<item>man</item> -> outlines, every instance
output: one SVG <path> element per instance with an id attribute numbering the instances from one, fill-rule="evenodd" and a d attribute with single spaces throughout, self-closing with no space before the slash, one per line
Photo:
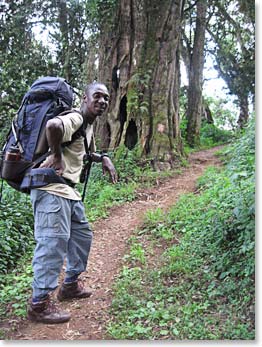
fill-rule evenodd
<path id="1" fill-rule="evenodd" d="M 45 168 L 54 168 L 57 174 L 62 176 L 70 184 L 53 183 L 40 188 L 31 190 L 31 199 L 34 212 L 36 246 L 33 261 L 34 276 L 32 285 L 33 293 L 28 310 L 28 320 L 45 323 L 62 323 L 70 320 L 70 313 L 58 310 L 50 299 L 50 294 L 58 287 L 58 278 L 66 257 L 65 279 L 58 291 L 57 297 L 59 301 L 89 297 L 92 293 L 86 289 L 78 277 L 80 273 L 86 270 L 87 262 L 92 240 L 92 233 L 85 215 L 84 207 L 79 193 L 73 188 L 74 184 L 78 183 L 82 168 L 85 151 L 84 138 L 80 137 L 70 143 L 73 134 L 80 128 L 82 124 L 87 124 L 86 137 L 89 147 L 92 143 L 93 129 L 93 123 L 97 117 L 101 116 L 108 106 L 109 102 L 109 94 L 105 85 L 95 82 L 86 87 L 81 106 L 80 113 L 76 111 L 65 115 L 60 115 L 48 121 L 46 128 L 46 135 L 51 153 L 40 167 Z M 93 161 L 102 163 L 103 172 L 108 172 L 114 184 L 117 180 L 117 175 L 113 164 L 107 155 L 102 155 L 92 152 L 91 156 Z M 62 143 L 70 142 L 62 148 Z"/>

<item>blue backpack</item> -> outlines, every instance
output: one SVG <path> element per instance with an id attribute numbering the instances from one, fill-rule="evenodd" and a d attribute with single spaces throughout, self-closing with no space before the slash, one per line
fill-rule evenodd
<path id="1" fill-rule="evenodd" d="M 73 89 L 65 79 L 57 77 L 43 77 L 35 81 L 29 90 L 24 96 L 20 107 L 12 122 L 11 128 L 8 134 L 6 142 L 2 150 L 0 166 L 0 175 L 2 179 L 6 180 L 8 184 L 17 190 L 28 193 L 32 187 L 37 188 L 52 183 L 64 183 L 68 184 L 61 176 L 57 176 L 54 169 L 39 169 L 38 167 L 49 154 L 49 150 L 45 132 L 46 122 L 59 114 L 68 113 L 72 109 L 74 94 Z M 80 136 L 85 136 L 81 127 L 73 136 L 71 143 Z M 34 172 L 34 176 L 32 176 L 31 172 Z"/>

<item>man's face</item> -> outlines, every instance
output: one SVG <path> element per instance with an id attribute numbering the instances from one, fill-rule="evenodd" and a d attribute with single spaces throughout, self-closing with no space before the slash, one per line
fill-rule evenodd
<path id="1" fill-rule="evenodd" d="M 101 84 L 97 84 L 99 85 L 95 85 L 89 90 L 88 95 L 85 95 L 83 100 L 84 106 L 83 110 L 88 122 L 88 123 L 92 124 L 96 118 L 97 116 L 101 116 L 105 111 L 107 108 L 109 104 L 109 94 L 107 89 L 105 85 Z"/>

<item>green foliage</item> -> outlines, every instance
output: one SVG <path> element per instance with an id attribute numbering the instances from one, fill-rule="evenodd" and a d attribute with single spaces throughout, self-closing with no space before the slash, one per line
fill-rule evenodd
<path id="1" fill-rule="evenodd" d="M 145 264 L 146 260 L 145 253 L 145 251 L 142 244 L 135 238 L 130 238 L 129 242 L 130 244 L 130 254 L 125 256 L 125 259 L 129 261 L 128 262 L 133 264 L 133 266 L 141 264 Z"/>
<path id="2" fill-rule="evenodd" d="M 153 210 L 148 210 L 145 217 L 145 222 L 144 220 L 145 225 L 142 231 L 140 231 L 140 234 L 150 231 L 155 238 L 157 239 L 161 238 L 166 240 L 170 240 L 174 238 L 174 232 L 173 223 L 160 208 L 157 208 Z"/>
<path id="3" fill-rule="evenodd" d="M 33 220 L 30 201 L 28 197 L 15 191 L 6 185 L 4 188 L 4 192 L 0 208 L 0 255 L 1 253 L 0 262 L 0 274 L 6 273 L 15 267 L 19 258 L 32 248 L 33 238 Z"/>
<path id="4" fill-rule="evenodd" d="M 90 49 L 90 41 L 89 37 L 92 31 L 97 32 L 93 21 L 94 15 L 94 7 L 97 7 L 99 1 L 92 1 L 77 1 L 57 2 L 49 1 L 47 8 L 48 14 L 44 13 L 47 11 L 41 11 L 41 4 L 40 7 L 40 17 L 42 21 L 45 18 L 44 28 L 49 31 L 56 61 L 58 66 L 60 67 L 59 75 L 64 77 L 76 88 L 83 89 L 85 84 L 93 81 L 91 80 L 86 80 L 91 76 L 83 73 Z M 90 75 L 90 70 L 85 72 Z M 96 68 L 92 67 L 94 70 L 96 75 Z M 93 42 L 93 47 L 96 45 Z M 34 0 L 38 3 L 40 1 Z"/>
<path id="5" fill-rule="evenodd" d="M 110 27 L 108 29 L 113 25 L 114 21 L 114 17 L 113 15 L 114 11 L 116 11 L 118 3 L 116 0 L 88 0 L 87 2 L 86 0 L 86 5 L 90 12 L 90 17 L 92 18 L 89 18 L 91 25 L 92 23 L 92 28 L 96 28 L 98 30 L 104 27 L 105 25 Z"/>
<path id="6" fill-rule="evenodd" d="M 205 96 L 204 99 L 204 104 L 208 105 L 209 108 L 212 114 L 212 117 L 216 126 L 221 129 L 228 129 L 232 131 L 234 131 L 237 127 L 238 110 L 232 104 L 232 101 L 230 104 L 228 99 L 220 98 L 214 98 L 209 96 Z"/>
<path id="7" fill-rule="evenodd" d="M 231 132 L 227 130 L 221 129 L 217 127 L 213 124 L 203 123 L 200 134 L 200 140 L 201 146 L 206 147 L 212 147 L 216 145 L 227 143 L 231 141 L 233 136 L 232 132 Z"/>
<path id="8" fill-rule="evenodd" d="M 88 192 L 85 201 L 86 211 L 89 221 L 94 221 L 100 218 L 105 218 L 108 214 L 110 207 L 114 206 L 119 205 L 127 201 L 132 201 L 135 197 L 135 191 L 136 185 L 131 182 L 131 183 L 125 185 L 121 184 L 117 184 L 113 186 L 106 178 L 100 181 L 98 180 L 94 181 L 94 177 L 92 175 L 89 183 Z"/>
<path id="9" fill-rule="evenodd" d="M 137 166 L 139 149 L 137 147 L 130 152 L 124 145 L 117 150 L 115 154 L 111 153 L 111 157 L 113 157 L 114 164 L 119 177 L 118 183 L 114 185 L 110 183 L 108 175 L 104 176 L 102 175 L 101 164 L 93 164 L 90 177 L 88 184 L 88 189 L 85 202 L 87 214 L 90 221 L 93 221 L 99 218 L 107 216 L 108 210 L 110 207 L 121 204 L 126 201 L 132 201 L 135 197 L 135 189 L 138 187 L 140 178 L 146 174 L 146 169 L 140 168 Z M 82 190 L 82 184 L 78 189 Z"/>
<path id="10" fill-rule="evenodd" d="M 210 110 L 214 123 L 208 123 L 206 119 L 202 119 L 200 133 L 200 147 L 206 148 L 210 148 L 220 144 L 229 143 L 236 135 L 235 131 L 236 129 L 236 124 L 237 116 L 233 110 L 229 110 L 227 106 L 226 107 L 227 100 L 221 99 L 215 99 L 211 97 L 205 97 L 204 102 Z M 180 126 L 181 134 L 184 144 L 186 151 L 189 150 L 186 141 L 187 121 L 186 117 L 181 118 Z M 182 102 L 182 113 L 185 114 L 186 102 L 185 98 L 185 94 L 181 94 L 180 99 Z"/>
<path id="11" fill-rule="evenodd" d="M 84 64 L 87 58 L 89 42 L 87 38 L 90 33 L 91 12 L 93 7 L 96 6 L 96 12 L 99 1 L 83 1 L 59 2 L 32 0 L 23 0 L 15 3 L 6 1 L 1 3 L 0 32 L 0 56 L 1 74 L 0 85 L 1 89 L 0 110 L 0 130 L 8 128 L 11 120 L 18 109 L 23 96 L 33 82 L 35 80 L 41 76 L 51 75 L 65 77 L 74 87 L 83 88 L 83 85 L 87 82 L 82 73 Z M 45 39 L 39 41 L 39 37 L 34 34 L 40 31 Z M 88 6 L 89 3 L 94 3 L 94 6 Z M 45 37 L 46 32 L 48 32 L 48 37 Z"/>
<path id="12" fill-rule="evenodd" d="M 227 84 L 231 94 L 238 96 L 238 104 L 241 105 L 241 102 L 250 96 L 254 99 L 255 89 L 255 18 L 254 3 L 249 5 L 243 6 L 243 1 L 235 1 L 231 2 L 223 1 L 221 2 L 216 2 L 213 11 L 214 21 L 210 21 L 210 29 L 211 35 L 215 43 L 213 51 L 217 63 L 215 67 Z"/>
<path id="13" fill-rule="evenodd" d="M 236 135 L 232 131 L 221 128 L 213 124 L 210 124 L 206 122 L 202 122 L 200 132 L 200 148 L 211 148 L 218 145 L 225 144 L 231 142 L 233 138 L 234 139 Z M 186 153 L 192 151 L 192 148 L 189 148 L 186 142 L 186 137 L 187 121 L 186 119 L 182 119 L 180 126 L 181 133 L 184 144 L 184 148 Z"/>
<path id="14" fill-rule="evenodd" d="M 112 338 L 122 340 L 126 339 L 143 340 L 167 339 L 214 340 L 243 340 L 254 339 L 254 318 L 255 232 L 255 176 L 255 139 L 254 122 L 252 122 L 243 137 L 225 152 L 228 163 L 224 170 L 211 168 L 206 173 L 198 182 L 198 194 L 188 194 L 181 197 L 177 204 L 166 213 L 158 209 L 147 213 L 143 229 L 137 232 L 137 236 L 132 238 L 130 253 L 126 258 L 127 262 L 115 286 L 115 295 L 112 305 L 112 319 L 108 326 L 108 332 Z M 143 249 L 143 261 L 137 262 L 140 255 Z M 167 239 L 163 230 L 169 230 L 169 236 Z M 141 252 L 134 252 L 132 245 Z"/>
<path id="15" fill-rule="evenodd" d="M 132 75 L 132 76 L 128 82 L 129 86 L 127 96 L 128 103 L 127 104 L 127 110 L 128 114 L 141 115 L 141 116 L 146 115 L 144 116 L 148 115 L 149 111 L 149 104 L 147 100 L 144 100 L 145 96 L 145 90 L 148 89 L 150 81 L 150 76 L 151 71 L 146 72 L 138 72 Z"/>
<path id="16" fill-rule="evenodd" d="M 32 25 L 30 21 L 34 15 L 34 2 L 30 0 L 24 0 L 15 3 L 13 2 L 2 1 L 1 6 L 2 14 L 0 18 L 0 58 L 1 72 L 0 87 L 1 91 L 0 106 L 0 128 L 1 132 L 6 133 L 6 128 L 9 128 L 11 120 L 19 108 L 23 96 L 35 79 L 43 75 L 52 74 L 56 74 L 55 64 L 52 60 L 51 54 L 43 44 L 35 39 L 32 30 Z M 2 137 L 0 139 L 2 145 Z"/>
<path id="17" fill-rule="evenodd" d="M 106 217 L 110 207 L 119 205 L 125 202 L 134 200 L 136 196 L 136 190 L 142 185 L 151 185 L 155 183 L 157 179 L 173 174 L 170 172 L 167 173 L 163 172 L 158 173 L 154 172 L 147 161 L 141 162 L 140 155 L 140 149 L 137 145 L 132 151 L 128 149 L 124 146 L 120 146 L 115 153 L 111 153 L 110 155 L 113 159 L 114 165 L 118 174 L 118 183 L 112 185 L 107 173 L 104 177 L 101 168 L 101 164 L 93 164 L 88 184 L 86 197 L 85 200 L 86 210 L 88 218 L 91 222 L 99 218 Z M 81 193 L 83 185 L 79 185 L 78 189 Z"/>
<path id="18" fill-rule="evenodd" d="M 117 171 L 119 175 L 120 181 L 125 182 L 131 181 L 138 182 L 144 172 L 150 170 L 149 164 L 148 166 L 146 162 L 141 164 L 141 148 L 137 145 L 134 149 L 130 150 L 123 145 L 120 145 L 114 154 L 114 163 Z"/>
<path id="19" fill-rule="evenodd" d="M 5 317 L 7 315 L 25 316 L 26 312 L 26 306 L 28 301 L 29 291 L 31 290 L 32 274 L 32 269 L 31 265 L 28 265 L 28 258 L 27 256 L 20 260 L 17 264 L 17 268 L 9 273 L 10 274 L 0 275 L 0 303 L 1 301 L 0 310 L 0 317 Z M 15 280 L 15 285 L 13 284 Z M 31 253 L 28 254 L 31 256 Z"/>

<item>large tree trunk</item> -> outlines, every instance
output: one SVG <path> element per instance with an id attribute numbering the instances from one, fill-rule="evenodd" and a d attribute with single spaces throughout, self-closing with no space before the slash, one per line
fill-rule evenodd
<path id="1" fill-rule="evenodd" d="M 103 40 L 102 45 L 103 49 L 100 58 L 100 79 L 108 83 L 111 93 L 111 104 L 108 114 L 97 122 L 96 131 L 102 139 L 101 147 L 114 149 L 122 143 L 131 149 L 138 143 L 142 150 L 142 155 L 151 158 L 158 168 L 162 162 L 169 163 L 168 167 L 174 163 L 175 155 L 180 156 L 182 148 L 179 127 L 178 101 L 179 87 L 179 72 L 178 45 L 180 34 L 181 10 L 181 1 L 167 0 L 163 1 L 151 0 L 121 0 L 116 17 L 117 27 L 109 32 L 115 32 L 115 37 L 108 33 L 105 40 L 106 27 L 102 33 Z"/>
<path id="2" fill-rule="evenodd" d="M 110 107 L 108 113 L 98 120 L 96 126 L 96 132 L 101 140 L 101 149 L 115 149 L 120 143 L 122 136 L 124 125 L 127 119 L 127 87 L 131 74 L 133 54 L 134 37 L 133 18 L 133 0 L 121 0 L 114 16 L 115 28 L 110 28 L 106 22 L 105 22 L 101 32 L 101 47 L 99 61 L 99 80 L 106 83 L 110 90 Z"/>
<path id="3" fill-rule="evenodd" d="M 197 12 L 196 27 L 194 39 L 193 52 L 191 56 L 189 75 L 188 97 L 187 120 L 188 120 L 187 127 L 187 140 L 188 144 L 192 147 L 199 145 L 200 141 L 200 129 L 201 125 L 202 105 L 202 91 L 203 79 L 204 57 L 205 32 L 206 28 L 206 18 L 207 0 L 199 0 L 197 3 Z"/>

